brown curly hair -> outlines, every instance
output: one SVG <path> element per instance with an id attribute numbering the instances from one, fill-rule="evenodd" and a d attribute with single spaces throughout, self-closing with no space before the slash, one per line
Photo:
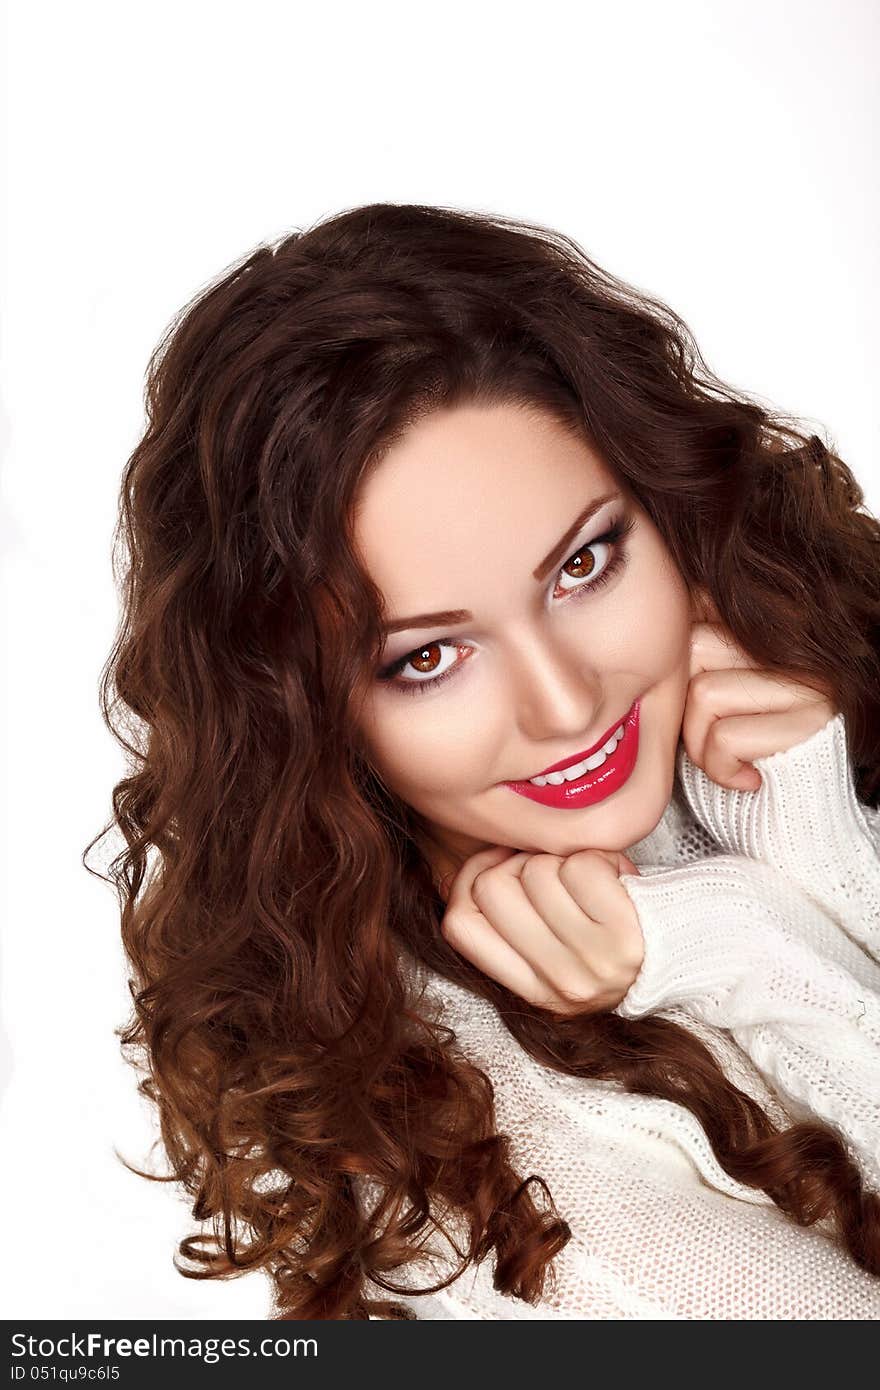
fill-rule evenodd
<path id="1" fill-rule="evenodd" d="M 346 211 L 253 252 L 200 292 L 175 319 L 148 364 L 145 431 L 124 468 L 115 541 L 124 546 L 121 623 L 101 677 L 101 712 L 130 759 L 113 792 L 113 818 L 83 853 L 116 825 L 127 844 L 108 867 L 119 898 L 134 1012 L 119 1036 L 157 1110 L 170 1174 L 193 1197 L 193 1216 L 213 1231 L 181 1240 L 187 1278 L 229 1277 L 259 1267 L 272 1276 L 276 1317 L 300 1319 L 411 1317 L 387 1274 L 417 1258 L 427 1236 L 454 1216 L 467 1233 L 459 1267 L 435 1289 L 493 1253 L 495 1288 L 534 1304 L 570 1231 L 541 1178 L 513 1171 L 506 1135 L 495 1133 L 491 1083 L 411 992 L 400 951 L 492 1002 L 520 1046 L 545 1066 L 679 1103 L 698 1117 L 724 1170 L 767 1195 L 802 1226 L 826 1217 L 857 1264 L 880 1274 L 880 1206 L 830 1127 L 806 1122 L 780 1131 L 690 1032 L 659 1016 L 630 1022 L 611 1012 L 563 1016 L 526 1003 L 464 960 L 437 929 L 443 909 L 418 842 L 418 816 L 387 791 L 352 733 L 351 694 L 374 675 L 382 648 L 381 597 L 358 564 L 351 533 L 353 498 L 366 473 L 424 412 L 465 403 L 535 405 L 582 434 L 645 507 L 693 592 L 705 591 L 740 644 L 762 664 L 831 691 L 844 716 L 859 797 L 876 806 L 880 779 L 880 530 L 850 469 L 819 438 L 717 381 L 676 313 L 600 269 L 565 235 L 511 219 L 426 206 L 379 203 Z M 368 1210 L 366 1183 L 382 1197 Z"/>

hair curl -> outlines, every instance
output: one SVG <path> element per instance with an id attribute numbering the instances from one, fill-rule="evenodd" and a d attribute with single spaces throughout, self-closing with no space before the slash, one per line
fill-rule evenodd
<path id="1" fill-rule="evenodd" d="M 457 1214 L 468 1234 L 455 1274 L 495 1252 L 494 1287 L 535 1303 L 570 1232 L 539 1177 L 522 1181 L 509 1163 L 508 1138 L 495 1132 L 490 1080 L 455 1049 L 455 1034 L 422 1011 L 401 968 L 401 946 L 426 967 L 492 1001 L 520 1046 L 544 1065 L 678 1102 L 697 1115 L 723 1168 L 805 1226 L 827 1216 L 856 1263 L 880 1273 L 880 1210 L 835 1133 L 816 1122 L 779 1131 L 690 1032 L 658 1016 L 630 1022 L 612 1013 L 562 1016 L 526 1003 L 460 957 L 437 928 L 443 909 L 418 842 L 418 817 L 380 782 L 352 733 L 349 700 L 381 653 L 381 597 L 359 565 L 350 530 L 353 501 L 365 474 L 420 416 L 442 405 L 511 403 L 546 411 L 589 441 L 650 514 L 692 591 L 706 591 L 738 641 L 762 664 L 830 690 L 844 714 L 859 797 L 876 806 L 880 779 L 880 530 L 850 469 L 816 436 L 717 381 L 678 315 L 600 269 L 574 241 L 536 225 L 433 207 L 380 203 L 347 211 L 255 251 L 197 294 L 170 326 L 147 368 L 146 427 L 123 472 L 116 540 L 123 544 L 122 619 L 101 678 L 101 712 L 131 760 L 113 791 L 113 818 L 83 854 L 116 825 L 127 845 L 112 862 L 134 1008 L 120 1038 L 157 1110 L 171 1174 L 193 1198 L 193 1216 L 214 1232 L 181 1240 L 187 1278 L 225 1277 L 261 1267 L 272 1276 L 276 1316 L 303 1320 L 413 1316 L 369 1288 L 399 1292 L 386 1274 L 418 1257 L 419 1240 Z M 382 1194 L 373 1211 L 360 1198 L 367 1181 Z M 529 1189 L 537 1181 L 550 1203 L 540 1210 Z"/>

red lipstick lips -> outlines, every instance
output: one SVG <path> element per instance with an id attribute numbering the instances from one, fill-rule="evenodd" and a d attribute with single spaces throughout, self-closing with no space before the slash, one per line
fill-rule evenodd
<path id="1" fill-rule="evenodd" d="M 563 770 L 598 752 L 611 737 L 622 721 L 624 733 L 614 752 L 606 756 L 604 763 L 598 768 L 584 772 L 577 780 L 539 787 L 528 781 L 513 781 L 506 783 L 513 791 L 543 805 L 565 809 L 578 809 L 604 799 L 626 782 L 635 764 L 638 751 L 638 734 L 640 701 L 636 701 L 624 719 L 614 724 L 592 748 L 555 764 L 536 775 L 542 776 Z"/>
<path id="2" fill-rule="evenodd" d="M 618 720 L 589 748 L 556 763 L 544 769 L 533 776 L 542 776 L 562 770 L 579 762 L 591 756 L 599 750 L 610 738 L 623 721 Z"/>

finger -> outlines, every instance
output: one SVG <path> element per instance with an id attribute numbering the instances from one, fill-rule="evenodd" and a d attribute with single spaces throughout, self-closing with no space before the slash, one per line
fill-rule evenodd
<path id="1" fill-rule="evenodd" d="M 560 877 L 560 871 L 566 857 L 549 854 L 537 854 L 532 856 L 522 866 L 519 878 L 528 902 L 549 929 L 567 949 L 589 956 L 589 942 L 595 931 L 595 925 L 579 903 L 575 901 Z"/>
<path id="2" fill-rule="evenodd" d="M 691 678 L 703 671 L 720 668 L 757 669 L 759 663 L 746 652 L 724 624 L 700 622 L 692 625 L 690 637 L 690 674 Z"/>
<path id="3" fill-rule="evenodd" d="M 460 907 L 446 913 L 441 930 L 449 944 L 485 974 L 523 999 L 542 1007 L 555 1008 L 566 1003 L 553 987 L 509 944 L 479 910 Z"/>
<path id="4" fill-rule="evenodd" d="M 750 765 L 754 759 L 769 755 L 799 742 L 823 722 L 824 699 L 814 690 L 774 673 L 740 668 L 703 671 L 693 678 L 688 689 L 681 734 L 688 757 L 723 786 L 737 780 L 747 768 L 749 785 L 760 785 L 760 773 Z"/>
<path id="5" fill-rule="evenodd" d="M 618 878 L 625 873 L 639 875 L 640 871 L 637 866 L 627 855 L 622 852 L 617 852 L 617 865 L 616 870 Z"/>
<path id="6" fill-rule="evenodd" d="M 639 872 L 630 859 L 621 853 L 588 849 L 569 855 L 560 870 L 560 878 L 567 891 L 582 910 L 598 926 L 606 926 L 619 916 L 620 900 L 619 875 L 624 872 Z"/>
<path id="7" fill-rule="evenodd" d="M 802 734 L 795 730 L 803 725 L 799 718 L 796 726 L 792 721 L 792 711 L 774 714 L 734 716 L 716 722 L 707 737 L 704 766 L 710 777 L 724 785 L 744 775 L 744 769 L 750 768 L 754 775 L 752 786 L 761 786 L 761 775 L 759 770 L 750 766 L 754 760 L 771 756 L 801 742 L 819 727 L 814 718 Z"/>
<path id="8" fill-rule="evenodd" d="M 475 883 L 490 870 L 508 866 L 508 873 L 516 873 L 521 863 L 530 857 L 528 852 L 520 852 L 505 846 L 491 846 L 470 856 L 448 885 L 447 906 L 441 926 L 443 937 L 479 969 L 523 998 L 546 1006 L 548 1000 L 560 1002 L 553 988 L 515 948 L 486 916 L 473 899 Z"/>
<path id="9" fill-rule="evenodd" d="M 458 870 L 444 875 L 439 884 L 439 890 L 444 901 L 450 906 L 461 904 L 472 905 L 471 892 L 474 879 L 483 870 L 508 858 L 515 857 L 518 852 L 510 847 L 494 845 L 471 855 Z"/>
<path id="10" fill-rule="evenodd" d="M 811 674 L 808 681 L 798 680 L 796 672 L 782 673 L 764 670 L 762 663 L 745 650 L 722 622 L 695 622 L 691 628 L 690 674 L 692 678 L 704 671 L 729 668 L 761 671 L 768 678 L 790 683 L 794 689 L 805 693 L 806 698 L 819 696 L 833 702 L 836 693 L 830 681 Z"/>
<path id="11" fill-rule="evenodd" d="M 554 935 L 596 974 L 590 959 L 598 960 L 609 952 L 605 923 L 597 921 L 593 911 L 601 911 L 607 920 L 616 907 L 615 916 L 619 916 L 620 898 L 614 903 L 607 889 L 608 883 L 618 881 L 619 872 L 638 872 L 635 865 L 624 854 L 601 851 L 584 851 L 575 869 L 563 869 L 569 859 L 576 856 L 535 855 L 522 865 L 520 879 L 529 902 Z M 571 891 L 572 886 L 576 887 L 577 897 Z M 600 867 L 607 863 L 607 871 Z"/>
<path id="12" fill-rule="evenodd" d="M 560 877 L 571 896 L 586 912 L 592 924 L 591 965 L 598 980 L 606 989 L 611 986 L 617 1003 L 643 964 L 645 951 L 644 935 L 635 906 L 620 879 L 623 874 L 639 874 L 636 865 L 622 852 L 586 851 L 569 856 L 560 870 Z M 618 993 L 622 978 L 624 990 Z"/>
<path id="13" fill-rule="evenodd" d="M 531 902 L 524 886 L 522 874 L 535 875 L 535 865 L 538 860 L 537 874 L 546 882 L 547 871 L 558 875 L 560 858 L 552 855 L 522 855 L 487 869 L 476 876 L 472 890 L 473 904 L 498 933 L 551 989 L 583 990 L 590 995 L 595 989 L 598 981 L 589 966 L 586 944 L 592 923 L 580 912 L 581 948 L 574 950 L 555 933 L 544 912 L 552 912 L 555 899 L 545 901 L 540 912 Z"/>

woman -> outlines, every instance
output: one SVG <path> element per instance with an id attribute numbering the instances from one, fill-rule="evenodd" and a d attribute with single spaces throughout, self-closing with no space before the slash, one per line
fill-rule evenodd
<path id="1" fill-rule="evenodd" d="M 880 1315 L 880 816 L 880 529 L 848 467 L 819 441 L 717 382 L 677 316 L 598 269 L 569 238 L 518 222 L 427 207 L 378 204 L 351 210 L 248 257 L 188 305 L 149 366 L 147 427 L 122 480 L 121 531 L 128 550 L 123 622 L 104 676 L 104 714 L 136 759 L 113 799 L 127 849 L 114 863 L 136 1013 L 121 1036 L 143 1064 L 172 1172 L 212 1230 L 181 1241 L 189 1278 L 269 1271 L 279 1317 L 872 1318 Z M 113 725 L 117 706 L 137 717 L 124 734 Z"/>

